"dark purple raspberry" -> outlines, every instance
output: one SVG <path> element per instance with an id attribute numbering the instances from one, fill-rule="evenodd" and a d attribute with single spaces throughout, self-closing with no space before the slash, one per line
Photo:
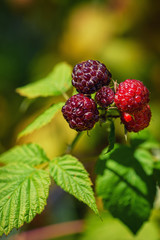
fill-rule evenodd
<path id="1" fill-rule="evenodd" d="M 77 131 L 81 131 L 88 130 L 92 129 L 95 124 L 99 119 L 99 112 L 98 112 L 96 104 L 93 99 L 89 98 L 82 94 L 77 94 L 68 99 L 66 103 L 62 108 L 62 112 L 64 117 L 67 121 L 69 124 L 69 126 Z"/>
<path id="2" fill-rule="evenodd" d="M 118 85 L 118 89 L 115 95 L 115 99 L 114 100 L 116 105 L 121 112 L 124 112 L 133 113 L 133 112 L 141 110 L 149 101 L 149 90 L 145 87 L 141 81 L 133 79 L 128 79 Z"/>
<path id="3" fill-rule="evenodd" d="M 104 108 L 108 107 L 112 102 L 113 104 L 114 98 L 114 91 L 109 87 L 103 86 L 96 94 L 95 99 L 97 103 L 97 104 Z"/>
<path id="4" fill-rule="evenodd" d="M 79 93 L 90 94 L 95 92 L 101 88 L 101 87 L 109 84 L 112 76 L 111 74 L 106 67 L 106 66 L 98 61 L 92 60 L 88 60 L 75 65 L 74 69 L 73 67 L 72 79 L 72 83 Z"/>
<path id="5" fill-rule="evenodd" d="M 142 110 L 139 111 L 131 114 L 124 112 L 121 113 L 121 120 L 124 125 L 125 125 L 126 129 L 130 132 L 138 132 L 142 130 L 147 127 L 148 127 L 149 124 L 151 119 L 151 111 L 149 105 L 145 105 Z"/>

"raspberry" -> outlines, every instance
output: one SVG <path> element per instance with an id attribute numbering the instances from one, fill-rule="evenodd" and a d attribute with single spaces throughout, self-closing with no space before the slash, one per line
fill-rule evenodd
<path id="1" fill-rule="evenodd" d="M 139 131 L 144 129 L 144 128 L 148 127 L 149 123 L 151 119 L 151 111 L 149 105 L 145 105 L 142 110 L 131 114 L 125 112 L 121 112 L 121 120 L 123 124 L 124 124 L 126 128 L 129 132 L 133 131 L 134 132 L 139 132 Z"/>
<path id="2" fill-rule="evenodd" d="M 82 94 L 77 94 L 68 99 L 66 103 L 62 108 L 62 112 L 64 117 L 67 121 L 72 129 L 74 129 L 77 131 L 81 131 L 88 130 L 92 129 L 94 125 L 99 119 L 99 112 L 98 112 L 96 104 L 93 99 L 89 98 Z"/>
<path id="3" fill-rule="evenodd" d="M 72 83 L 79 93 L 90 94 L 95 92 L 101 88 L 102 86 L 107 85 L 109 84 L 112 76 L 111 74 L 106 67 L 106 66 L 98 61 L 90 60 L 77 64 L 73 69 L 72 78 Z"/>
<path id="4" fill-rule="evenodd" d="M 141 110 L 145 104 L 147 104 L 149 101 L 149 92 L 147 88 L 145 87 L 141 81 L 133 79 L 128 79 L 123 82 L 120 83 L 117 91 L 115 95 L 115 99 L 114 100 L 116 105 L 120 111 L 124 112 L 128 112 L 130 113 Z"/>
<path id="5" fill-rule="evenodd" d="M 108 107 L 112 102 L 113 104 L 114 98 L 114 93 L 112 89 L 108 87 L 104 86 L 96 93 L 95 99 L 97 103 L 98 104 L 102 107 L 104 108 Z"/>

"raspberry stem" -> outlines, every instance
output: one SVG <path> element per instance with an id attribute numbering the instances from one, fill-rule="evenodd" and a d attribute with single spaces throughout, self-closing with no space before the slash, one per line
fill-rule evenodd
<path id="1" fill-rule="evenodd" d="M 114 90 L 115 94 L 117 90 L 119 85 L 117 81 L 118 80 L 114 80 L 112 79 L 113 84 L 114 88 Z"/>
<path id="2" fill-rule="evenodd" d="M 73 139 L 72 143 L 67 146 L 66 153 L 67 154 L 71 153 L 74 147 L 81 136 L 82 134 L 82 132 L 78 132 L 74 139 Z"/>
<path id="3" fill-rule="evenodd" d="M 128 139 L 127 132 L 128 134 L 126 127 L 124 125 L 124 135 L 126 143 Z"/>

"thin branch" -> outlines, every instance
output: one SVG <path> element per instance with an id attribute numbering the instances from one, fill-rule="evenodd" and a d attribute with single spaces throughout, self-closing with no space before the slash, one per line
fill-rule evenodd
<path id="1" fill-rule="evenodd" d="M 53 239 L 59 237 L 67 236 L 68 235 L 80 233 L 84 231 L 84 221 L 82 220 L 78 220 L 74 221 L 57 224 L 55 224 L 37 229 L 32 230 L 11 236 L 9 239 L 12 240 L 42 240 Z"/>

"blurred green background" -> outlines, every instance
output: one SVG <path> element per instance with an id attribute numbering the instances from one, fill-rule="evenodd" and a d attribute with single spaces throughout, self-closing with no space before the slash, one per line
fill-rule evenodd
<path id="1" fill-rule="evenodd" d="M 50 72 L 55 64 L 61 61 L 66 61 L 73 65 L 83 60 L 96 59 L 105 63 L 112 73 L 114 80 L 123 81 L 128 78 L 141 80 L 150 89 L 152 118 L 149 128 L 150 133 L 158 140 L 160 140 L 160 96 L 159 92 L 160 86 L 160 19 L 160 1 L 144 0 L 66 0 L 1 0 L 0 5 L 0 152 L 3 152 L 14 145 L 29 142 L 36 142 L 44 148 L 50 157 L 56 156 L 62 153 L 67 143 L 73 139 L 75 132 L 69 128 L 60 114 L 48 125 L 28 136 L 17 141 L 16 137 L 19 132 L 50 104 L 61 99 L 51 98 L 32 100 L 27 100 L 17 95 L 15 89 L 26 84 L 40 79 Z M 119 222 L 106 213 L 103 223 L 97 218 L 89 214 L 87 209 L 80 203 L 54 185 L 51 192 L 46 209 L 41 215 L 36 217 L 31 224 L 24 226 L 22 230 L 27 230 L 55 223 L 88 217 L 86 221 L 86 231 L 82 234 L 62 239 L 77 239 L 88 240 L 92 239 L 129 240 L 134 238 L 129 231 Z M 98 126 L 91 132 L 89 138 L 85 133 L 73 152 L 82 160 L 94 180 L 94 164 L 97 156 L 107 144 L 107 130 Z M 146 224 L 136 239 L 160 239 L 160 215 L 156 211 L 151 222 Z M 116 120 L 116 133 L 117 141 L 124 142 L 123 129 L 118 120 Z"/>

